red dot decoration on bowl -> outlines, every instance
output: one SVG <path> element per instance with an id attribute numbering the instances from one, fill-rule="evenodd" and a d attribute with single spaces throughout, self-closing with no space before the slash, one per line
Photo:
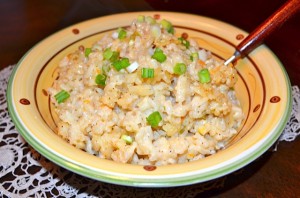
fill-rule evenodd
<path id="1" fill-rule="evenodd" d="M 160 14 L 156 14 L 152 17 L 157 20 L 160 19 Z"/>
<path id="2" fill-rule="evenodd" d="M 30 101 L 29 100 L 25 98 L 22 98 L 18 101 L 23 105 L 30 105 Z"/>
<path id="3" fill-rule="evenodd" d="M 276 103 L 280 102 L 281 98 L 278 96 L 273 96 L 270 100 L 271 103 Z"/>
<path id="4" fill-rule="evenodd" d="M 237 40 L 242 40 L 244 37 L 244 35 L 240 34 L 239 33 L 236 37 Z"/>
<path id="5" fill-rule="evenodd" d="M 44 96 L 48 96 L 48 92 L 44 89 L 42 89 L 42 92 Z"/>
<path id="6" fill-rule="evenodd" d="M 71 31 L 75 34 L 75 35 L 80 33 L 79 29 L 75 28 Z"/>
<path id="7" fill-rule="evenodd" d="M 152 171 L 156 170 L 157 167 L 153 165 L 147 165 L 143 167 L 146 171 Z"/>
<path id="8" fill-rule="evenodd" d="M 188 39 L 188 34 L 185 32 L 183 32 L 181 36 L 183 39 Z"/>
<path id="9" fill-rule="evenodd" d="M 259 104 L 257 105 L 256 106 L 253 110 L 253 114 L 254 113 L 260 109 L 261 105 Z"/>

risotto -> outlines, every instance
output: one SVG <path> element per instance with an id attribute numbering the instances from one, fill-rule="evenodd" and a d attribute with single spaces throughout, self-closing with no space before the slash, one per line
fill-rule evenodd
<path id="1" fill-rule="evenodd" d="M 74 146 L 96 156 L 118 162 L 145 165 L 162 165 L 188 162 L 200 159 L 213 154 L 222 149 L 228 140 L 235 135 L 243 120 L 243 113 L 235 94 L 234 86 L 237 80 L 237 73 L 234 67 L 224 65 L 222 61 L 216 60 L 209 51 L 201 48 L 195 40 L 188 38 L 187 34 L 176 35 L 173 25 L 165 19 L 155 19 L 149 16 L 138 16 L 129 27 L 117 29 L 113 32 L 106 35 L 92 46 L 78 46 L 78 50 L 64 57 L 58 65 L 58 77 L 48 91 L 51 97 L 51 101 L 59 118 L 57 134 Z"/>

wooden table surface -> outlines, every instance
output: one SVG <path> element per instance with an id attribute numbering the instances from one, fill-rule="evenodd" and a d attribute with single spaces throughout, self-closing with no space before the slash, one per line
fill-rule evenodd
<path id="1" fill-rule="evenodd" d="M 257 26 L 285 2 L 282 0 L 253 0 L 249 1 L 231 0 L 144 0 L 137 1 L 133 0 L 27 0 L 0 0 L 0 69 L 17 62 L 24 54 L 28 50 L 41 40 L 53 33 L 63 28 L 78 22 L 97 17 L 121 12 L 154 10 L 165 11 L 172 11 L 190 13 L 211 17 L 231 24 L 249 32 Z M 240 171 L 227 176 L 223 187 L 218 189 L 208 190 L 200 194 L 198 197 L 300 197 L 300 139 L 298 138 L 292 142 L 280 142 L 276 152 L 268 151 L 260 158 L 245 167 Z M 291 80 L 291 84 L 300 86 L 300 13 L 298 13 L 279 30 L 265 40 L 265 44 L 274 52 L 284 65 Z"/>

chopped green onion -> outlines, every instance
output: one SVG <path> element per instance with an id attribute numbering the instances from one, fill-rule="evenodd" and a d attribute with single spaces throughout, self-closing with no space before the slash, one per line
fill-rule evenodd
<path id="1" fill-rule="evenodd" d="M 92 51 L 92 49 L 90 48 L 86 48 L 85 51 L 85 55 L 87 58 Z"/>
<path id="2" fill-rule="evenodd" d="M 156 23 L 156 21 L 153 17 L 149 16 L 146 16 L 145 19 L 145 21 L 151 25 L 152 25 Z"/>
<path id="3" fill-rule="evenodd" d="M 158 111 L 154 111 L 156 112 L 151 113 L 146 119 L 149 124 L 153 127 L 157 127 L 159 124 L 161 120 L 162 122 L 162 118 L 159 112 Z"/>
<path id="4" fill-rule="evenodd" d="M 190 46 L 190 42 L 187 40 L 181 37 L 177 39 L 181 41 L 181 45 L 182 44 L 188 49 Z"/>
<path id="5" fill-rule="evenodd" d="M 123 140 L 128 144 L 132 144 L 133 140 L 131 136 L 123 134 L 121 137 L 122 141 Z"/>
<path id="6" fill-rule="evenodd" d="M 127 33 L 123 28 L 119 28 L 118 31 L 118 37 L 119 39 L 123 39 L 126 38 L 127 34 Z"/>
<path id="7" fill-rule="evenodd" d="M 103 85 L 103 87 L 106 83 L 106 75 L 100 74 L 98 74 L 95 79 L 95 83 L 98 85 Z"/>
<path id="8" fill-rule="evenodd" d="M 145 20 L 145 16 L 141 15 L 140 14 L 137 18 L 137 21 L 140 22 L 144 22 Z"/>
<path id="9" fill-rule="evenodd" d="M 110 62 L 114 62 L 118 60 L 119 58 L 119 52 L 115 51 L 112 51 L 111 48 L 108 48 L 104 50 L 103 55 L 103 56 L 105 60 L 109 60 Z"/>
<path id="10" fill-rule="evenodd" d="M 114 52 L 110 49 L 112 48 L 108 48 L 104 50 L 103 55 L 104 59 L 108 60 L 112 57 L 113 53 Z"/>
<path id="11" fill-rule="evenodd" d="M 174 28 L 171 22 L 168 21 L 164 19 L 160 22 L 162 26 L 162 27 L 167 30 L 168 33 L 174 34 Z"/>
<path id="12" fill-rule="evenodd" d="M 121 59 L 116 61 L 112 63 L 112 64 L 117 71 L 121 71 L 119 70 L 124 69 L 130 65 L 129 59 L 127 58 L 123 58 Z"/>
<path id="13" fill-rule="evenodd" d="M 151 33 L 154 37 L 158 38 L 161 34 L 161 30 L 159 26 L 158 25 L 154 25 L 152 26 L 151 27 Z"/>
<path id="14" fill-rule="evenodd" d="M 202 83 L 207 83 L 211 81 L 211 79 L 209 71 L 207 68 L 203 68 L 205 69 L 201 69 L 198 73 L 199 81 Z"/>
<path id="15" fill-rule="evenodd" d="M 108 73 L 110 70 L 110 65 L 106 64 L 102 66 L 102 72 L 104 75 L 108 74 Z"/>
<path id="16" fill-rule="evenodd" d="M 185 73 L 187 68 L 185 64 L 183 63 L 178 63 L 174 66 L 173 70 L 175 74 L 180 75 L 184 74 Z"/>
<path id="17" fill-rule="evenodd" d="M 119 58 L 119 52 L 115 51 L 114 52 L 113 50 L 112 55 L 109 59 L 110 62 L 114 62 L 118 60 Z"/>
<path id="18" fill-rule="evenodd" d="M 154 69 L 152 68 L 142 68 L 142 78 L 153 78 L 154 76 Z"/>
<path id="19" fill-rule="evenodd" d="M 130 73 L 134 72 L 139 66 L 138 62 L 137 63 L 136 61 L 132 63 L 125 69 Z"/>
<path id="20" fill-rule="evenodd" d="M 67 91 L 63 90 L 62 90 L 54 96 L 58 104 L 62 103 L 63 102 L 70 97 L 70 95 Z"/>
<path id="21" fill-rule="evenodd" d="M 190 60 L 193 61 L 198 59 L 199 57 L 198 53 L 196 52 L 194 53 L 192 53 L 190 57 Z"/>
<path id="22" fill-rule="evenodd" d="M 168 58 L 166 56 L 160 48 L 156 48 L 153 55 L 152 54 L 152 58 L 156 60 L 161 63 L 163 62 Z"/>

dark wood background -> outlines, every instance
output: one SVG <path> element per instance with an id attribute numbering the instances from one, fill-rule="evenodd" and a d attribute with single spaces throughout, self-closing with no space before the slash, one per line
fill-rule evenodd
<path id="1" fill-rule="evenodd" d="M 26 52 L 38 42 L 55 32 L 63 28 L 78 22 L 93 18 L 116 13 L 135 11 L 150 11 L 154 10 L 163 11 L 172 11 L 190 13 L 211 17 L 231 24 L 249 32 L 257 26 L 285 2 L 282 0 L 250 0 L 246 1 L 236 0 L 124 0 L 0 0 L 0 69 L 16 63 Z M 298 137 L 294 142 L 280 142 L 276 152 L 268 151 L 261 157 L 247 166 L 237 173 L 228 175 L 222 188 L 206 191 L 198 195 L 201 197 L 300 197 L 300 142 Z M 300 86 L 300 13 L 290 20 L 279 30 L 265 40 L 265 44 L 274 52 L 284 65 L 291 80 L 291 84 Z"/>

